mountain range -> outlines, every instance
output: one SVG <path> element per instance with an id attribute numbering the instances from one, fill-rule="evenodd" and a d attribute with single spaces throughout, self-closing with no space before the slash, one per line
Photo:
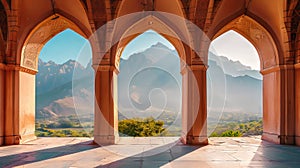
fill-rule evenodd
<path id="1" fill-rule="evenodd" d="M 180 115 L 181 107 L 181 86 L 182 81 L 180 71 L 180 60 L 176 51 L 172 50 L 160 43 L 157 43 L 144 51 L 130 56 L 127 60 L 123 59 L 120 60 L 120 72 L 118 76 L 118 101 L 120 118 L 143 117 L 151 116 L 158 118 L 165 112 L 172 114 Z M 94 89 L 94 73 L 90 63 L 85 67 L 72 59 L 63 64 L 57 64 L 53 61 L 45 62 L 39 59 L 39 72 L 36 79 L 36 115 L 38 119 L 48 119 L 63 116 L 77 115 L 90 116 L 92 119 L 94 104 L 93 97 Z M 225 57 L 210 53 L 209 58 L 209 68 L 207 72 L 208 106 L 208 115 L 218 114 L 222 112 L 246 113 L 261 114 L 262 110 L 262 82 L 260 73 L 238 62 L 231 61 Z"/>

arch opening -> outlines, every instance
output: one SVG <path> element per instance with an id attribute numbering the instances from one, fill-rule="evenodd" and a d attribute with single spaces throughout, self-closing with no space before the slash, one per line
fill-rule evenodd
<path id="1" fill-rule="evenodd" d="M 245 15 L 243 15 L 235 19 L 234 19 L 224 26 L 220 25 L 211 32 L 213 34 L 212 39 L 215 39 L 223 33 L 229 30 L 234 30 L 240 34 L 253 44 L 257 51 L 261 62 L 260 66 L 263 77 L 262 85 L 263 85 L 263 126 L 263 132 L 262 139 L 279 144 L 294 144 L 294 138 L 283 138 L 285 137 L 294 136 L 294 128 L 295 124 L 294 117 L 294 100 L 292 99 L 293 95 L 288 96 L 290 93 L 293 94 L 294 82 L 288 82 L 294 75 L 293 66 L 288 65 L 284 60 L 285 60 L 283 48 L 284 48 L 272 33 L 272 29 L 263 27 L 259 22 Z M 284 93 L 283 90 L 289 90 Z M 290 101 L 289 105 L 285 104 Z M 287 111 L 282 109 L 287 108 Z"/>
<path id="2" fill-rule="evenodd" d="M 157 122 L 162 121 L 164 125 L 161 128 L 166 131 L 160 130 L 158 134 L 152 134 L 149 136 L 181 136 L 181 106 L 182 102 L 181 97 L 182 78 L 180 72 L 180 58 L 175 46 L 174 46 L 163 36 L 153 30 L 148 30 L 130 40 L 121 53 L 118 78 L 118 97 L 119 127 L 120 135 L 137 136 L 127 132 L 125 128 L 130 120 L 136 120 L 135 122 L 140 120 L 145 122 L 150 118 Z M 147 136 L 143 130 L 139 136 Z"/>
<path id="3" fill-rule="evenodd" d="M 38 63 L 38 72 L 36 76 L 36 95 L 34 95 L 36 100 L 36 136 L 57 137 L 92 137 L 94 110 L 91 104 L 93 102 L 90 95 L 93 95 L 93 80 L 86 80 L 95 75 L 91 65 L 92 53 L 88 40 L 76 32 L 70 29 L 66 29 L 56 35 L 47 42 L 41 50 Z M 81 90 L 85 90 L 85 94 L 81 94 L 80 104 L 78 105 L 79 96 L 77 90 Z M 74 79 L 74 74 L 77 74 L 76 79 Z M 85 56 L 81 56 L 82 52 Z"/>
<path id="4" fill-rule="evenodd" d="M 209 68 L 207 72 L 208 108 L 208 131 L 211 136 L 237 136 L 262 135 L 263 131 L 262 109 L 263 105 L 262 76 L 260 73 L 260 61 L 258 52 L 251 42 L 247 40 L 244 36 L 233 30 L 230 30 L 222 34 L 211 43 L 209 55 Z M 221 83 L 219 79 L 223 79 Z"/>

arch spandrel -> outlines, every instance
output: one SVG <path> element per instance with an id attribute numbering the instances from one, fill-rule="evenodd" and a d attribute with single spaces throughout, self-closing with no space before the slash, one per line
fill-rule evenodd
<path id="1" fill-rule="evenodd" d="M 42 22 L 34 29 L 31 32 L 26 39 L 26 40 L 22 48 L 21 59 L 20 65 L 23 67 L 28 68 L 33 70 L 37 70 L 38 66 L 38 57 L 43 46 L 52 38 L 56 35 L 65 30 L 69 28 L 86 38 L 87 38 L 87 34 L 86 36 L 74 23 L 60 15 L 56 15 L 60 17 L 53 19 L 54 17 L 53 15 Z"/>
<path id="2" fill-rule="evenodd" d="M 261 62 L 261 70 L 267 69 L 275 66 L 280 64 L 280 58 L 279 60 L 278 50 L 274 41 L 272 37 L 268 31 L 262 26 L 250 17 L 243 15 L 233 20 L 225 26 L 218 31 L 214 36 L 213 39 L 216 39 L 217 37 L 230 30 L 233 30 L 239 33 L 252 43 L 258 52 Z"/>

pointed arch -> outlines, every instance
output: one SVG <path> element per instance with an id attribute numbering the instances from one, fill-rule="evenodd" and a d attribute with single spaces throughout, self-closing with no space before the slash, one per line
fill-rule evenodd
<path id="1" fill-rule="evenodd" d="M 261 63 L 261 70 L 263 70 L 274 67 L 278 65 L 283 62 L 283 59 L 279 57 L 279 52 L 276 44 L 271 35 L 266 29 L 253 19 L 248 16 L 244 15 L 241 16 L 236 18 L 220 29 L 215 32 L 213 36 L 212 40 L 216 39 L 217 37 L 230 30 L 233 30 L 237 32 L 243 36 L 252 43 L 258 52 L 260 57 Z"/>
<path id="2" fill-rule="evenodd" d="M 58 15 L 59 17 L 54 19 L 54 15 L 46 19 L 35 27 L 30 33 L 27 37 L 23 45 L 22 46 L 22 51 L 20 61 L 20 65 L 23 67 L 31 69 L 36 71 L 38 66 L 38 57 L 41 50 L 46 43 L 53 37 L 63 31 L 69 28 L 79 34 L 85 38 L 86 38 L 90 37 L 82 31 L 77 25 L 68 19 L 60 15 Z"/>
<path id="3" fill-rule="evenodd" d="M 118 69 L 119 63 L 122 52 L 126 45 L 131 41 L 141 34 L 149 30 L 153 30 L 162 36 L 166 39 L 174 46 L 178 53 L 180 57 L 183 61 L 186 61 L 190 59 L 190 58 L 185 57 L 187 56 L 185 49 L 185 45 L 183 41 L 181 39 L 187 38 L 188 40 L 189 36 L 188 34 L 184 34 L 184 32 L 180 35 L 171 28 L 161 20 L 153 15 L 150 15 L 140 20 L 125 30 L 124 30 L 120 32 L 125 32 L 121 34 L 116 34 L 117 38 L 119 35 L 120 39 L 117 44 L 115 55 L 114 53 L 113 56 L 112 61 Z M 117 31 L 115 32 L 119 32 L 121 31 Z"/>
<path id="4" fill-rule="evenodd" d="M 222 45 L 221 49 L 222 51 L 220 52 L 224 52 L 225 49 L 228 53 L 225 54 L 225 56 L 227 55 L 230 57 L 228 58 L 233 57 L 239 61 L 244 65 L 248 66 L 255 69 L 256 70 L 260 70 L 261 66 L 260 61 L 261 63 L 262 59 L 259 55 L 257 50 L 251 41 L 250 41 L 241 34 L 235 30 L 230 30 L 225 32 L 220 36 L 213 41 L 212 40 L 211 46 L 216 47 L 212 45 L 215 41 L 216 40 L 219 45 L 218 46 Z M 242 56 L 246 51 L 248 56 L 251 51 L 251 58 L 243 57 Z M 212 48 L 215 49 L 218 54 L 224 55 L 224 54 L 218 53 L 218 49 L 216 48 Z M 238 45 L 241 48 L 235 49 Z M 228 42 L 228 44 L 226 40 L 230 40 Z M 229 49 L 230 50 L 230 49 L 232 50 L 228 52 Z"/>

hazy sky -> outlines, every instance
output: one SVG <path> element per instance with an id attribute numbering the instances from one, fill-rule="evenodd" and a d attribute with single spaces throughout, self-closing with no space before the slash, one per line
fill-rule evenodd
<path id="1" fill-rule="evenodd" d="M 68 29 L 57 35 L 48 42 L 43 48 L 40 54 L 40 58 L 44 61 L 48 61 L 51 60 L 59 64 L 63 63 L 70 59 L 77 60 L 79 55 L 81 55 L 79 60 L 83 65 L 87 64 L 91 57 L 91 49 L 89 44 L 87 40 L 71 30 Z M 234 61 L 238 60 L 243 64 L 249 66 L 253 69 L 260 70 L 259 58 L 256 50 L 250 42 L 234 31 L 230 31 L 222 35 L 212 42 L 211 46 L 210 51 L 214 52 L 215 54 L 225 56 Z M 169 41 L 164 38 L 153 31 L 148 31 L 143 34 L 139 36 L 128 44 L 123 52 L 122 58 L 127 59 L 131 55 L 136 52 L 140 52 L 159 42 L 163 43 L 163 44 L 172 49 L 175 49 Z"/>
<path id="2" fill-rule="evenodd" d="M 249 66 L 253 69 L 258 70 L 260 70 L 260 62 L 259 57 L 257 51 L 253 45 L 247 40 L 242 36 L 234 31 L 228 31 L 213 41 L 210 47 L 210 51 L 211 51 L 217 55 L 224 56 L 234 61 L 239 61 L 243 64 Z"/>

